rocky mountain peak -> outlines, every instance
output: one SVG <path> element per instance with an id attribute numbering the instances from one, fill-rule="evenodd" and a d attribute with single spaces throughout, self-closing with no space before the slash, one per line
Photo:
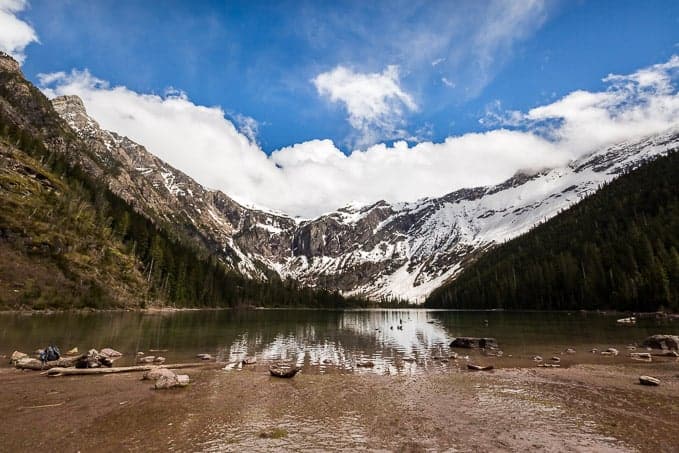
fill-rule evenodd
<path id="1" fill-rule="evenodd" d="M 56 111 L 60 114 L 69 113 L 87 115 L 86 109 L 82 100 L 79 96 L 75 95 L 62 95 L 64 96 L 59 96 L 53 99 L 52 103 Z"/>
<path id="2" fill-rule="evenodd" d="M 4 52 L 0 51 L 0 71 L 16 72 L 20 72 L 20 64 L 12 57 L 8 54 Z"/>

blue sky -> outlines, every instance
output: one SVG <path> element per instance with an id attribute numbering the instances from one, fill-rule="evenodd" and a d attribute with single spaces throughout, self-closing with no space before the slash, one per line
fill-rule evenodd
<path id="1" fill-rule="evenodd" d="M 383 2 L 371 7 L 369 2 L 218 2 L 46 1 L 34 0 L 20 16 L 33 25 L 41 41 L 26 48 L 25 73 L 36 82 L 38 73 L 88 68 L 93 75 L 140 92 L 164 93 L 169 86 L 186 92 L 197 105 L 221 105 L 230 116 L 247 115 L 259 122 L 258 139 L 265 152 L 314 138 L 330 138 L 345 151 L 356 145 L 344 106 L 319 95 L 311 79 L 340 65 L 361 73 L 380 73 L 389 65 L 399 65 L 401 88 L 411 95 L 419 108 L 404 113 L 402 127 L 411 136 L 439 141 L 448 136 L 484 128 L 479 122 L 489 104 L 499 101 L 503 108 L 525 110 L 577 89 L 598 89 L 607 73 L 624 73 L 665 60 L 679 49 L 679 1 L 583 1 L 547 2 L 526 19 L 525 33 L 501 38 L 504 42 L 489 51 L 491 62 L 483 69 L 471 47 L 475 45 L 467 20 L 478 26 L 487 20 L 493 28 L 492 1 L 480 7 L 477 2 Z M 430 52 L 426 38 L 448 34 L 451 39 Z M 444 77 L 456 86 L 450 87 L 441 81 Z M 388 133 L 379 139 L 391 140 Z"/>
<path id="2" fill-rule="evenodd" d="M 392 203 L 442 195 L 461 188 L 501 183 L 518 171 L 530 171 L 561 165 L 598 148 L 679 127 L 679 1 L 476 0 L 472 1 L 301 1 L 197 2 L 0 0 L 0 48 L 20 59 L 24 73 L 50 97 L 71 93 L 81 96 L 89 113 L 105 128 L 126 135 L 205 186 L 221 190 L 244 203 L 309 217 L 352 203 L 364 204 L 384 199 Z"/>

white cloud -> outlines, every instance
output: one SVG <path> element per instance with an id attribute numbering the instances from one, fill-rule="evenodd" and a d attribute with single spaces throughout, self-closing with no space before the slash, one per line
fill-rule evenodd
<path id="1" fill-rule="evenodd" d="M 441 80 L 442 83 L 448 87 L 453 88 L 457 85 L 446 77 L 442 77 Z"/>
<path id="2" fill-rule="evenodd" d="M 330 71 L 319 74 L 312 81 L 320 95 L 327 97 L 330 101 L 343 103 L 348 113 L 348 120 L 352 127 L 360 133 L 355 145 L 362 146 L 369 145 L 385 139 L 403 138 L 407 133 L 402 129 L 406 110 L 417 111 L 417 105 L 411 96 L 402 89 L 400 85 L 398 67 L 390 64 L 382 73 L 358 73 L 342 66 L 338 66 Z"/>
<path id="3" fill-rule="evenodd" d="M 25 57 L 24 50 L 31 42 L 38 42 L 38 38 L 36 33 L 32 26 L 18 18 L 16 14 L 24 10 L 28 5 L 26 0 L 0 0 L 0 50 L 14 57 L 19 63 L 23 63 Z"/>
<path id="4" fill-rule="evenodd" d="M 280 149 L 267 156 L 255 142 L 247 137 L 225 118 L 222 108 L 196 105 L 182 92 L 163 96 L 136 93 L 124 87 L 112 87 L 85 71 L 44 75 L 42 79 L 47 95 L 76 94 L 83 98 L 89 112 L 105 128 L 116 131 L 146 145 L 151 152 L 192 176 L 206 186 L 219 189 L 241 201 L 304 216 L 314 216 L 337 208 L 352 200 L 366 203 L 384 199 L 390 201 L 407 201 L 426 196 L 438 196 L 460 188 L 499 183 L 521 169 L 550 167 L 608 144 L 662 131 L 679 123 L 679 99 L 675 85 L 679 68 L 679 57 L 674 57 L 667 62 L 642 69 L 630 75 L 610 75 L 605 80 L 609 88 L 599 92 L 575 91 L 552 103 L 523 112 L 511 112 L 507 117 L 518 130 L 497 129 L 448 138 L 440 143 L 422 142 L 410 147 L 404 140 L 389 146 L 379 144 L 345 155 L 329 140 L 313 140 Z M 361 115 L 368 118 L 373 111 L 341 90 L 334 94 Z M 405 105 L 413 101 L 395 84 L 391 88 L 392 96 Z M 496 122 L 503 119 L 501 105 L 490 106 L 497 112 Z"/>

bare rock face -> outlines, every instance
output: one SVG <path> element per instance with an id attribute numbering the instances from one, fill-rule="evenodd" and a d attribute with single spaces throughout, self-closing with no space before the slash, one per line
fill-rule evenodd
<path id="1" fill-rule="evenodd" d="M 317 218 L 304 220 L 243 206 L 222 192 L 207 190 L 190 177 L 159 159 L 142 146 L 114 132 L 104 130 L 88 115 L 81 100 L 73 95 L 52 100 L 54 108 L 78 136 L 87 143 L 90 152 L 79 157 L 83 166 L 94 175 L 105 179 L 110 189 L 154 222 L 169 226 L 175 234 L 213 253 L 227 266 L 251 278 L 266 279 L 273 275 L 294 279 L 306 285 L 340 291 L 346 294 L 362 294 L 374 299 L 398 297 L 420 302 L 434 289 L 457 275 L 467 263 L 489 248 L 526 232 L 537 224 L 550 218 L 623 172 L 634 169 L 650 159 L 665 154 L 679 143 L 679 130 L 605 148 L 558 168 L 518 173 L 499 185 L 456 190 L 444 196 L 403 203 L 378 202 L 368 206 L 347 206 Z M 0 64 L 11 64 L 0 57 Z"/>
<path id="2" fill-rule="evenodd" d="M 0 51 L 0 70 L 10 72 L 20 72 L 20 64 L 9 55 L 4 52 Z"/>

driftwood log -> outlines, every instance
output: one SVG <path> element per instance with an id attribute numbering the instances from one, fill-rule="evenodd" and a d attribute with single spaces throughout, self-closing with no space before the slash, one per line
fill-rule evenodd
<path id="1" fill-rule="evenodd" d="M 79 356 L 67 357 L 63 357 L 57 360 L 44 362 L 37 359 L 27 358 L 19 360 L 15 365 L 16 368 L 20 369 L 37 370 L 37 371 L 48 370 L 57 367 L 70 367 L 74 366 L 76 362 L 82 358 L 88 357 L 84 354 Z"/>
<path id="2" fill-rule="evenodd" d="M 85 369 L 56 367 L 48 370 L 43 373 L 51 377 L 71 375 L 91 375 L 117 373 L 148 371 L 157 368 L 175 369 L 201 367 L 207 365 L 203 362 L 197 363 L 190 363 L 172 364 L 160 366 L 146 365 L 142 365 L 123 367 L 99 368 L 83 368 Z"/>

